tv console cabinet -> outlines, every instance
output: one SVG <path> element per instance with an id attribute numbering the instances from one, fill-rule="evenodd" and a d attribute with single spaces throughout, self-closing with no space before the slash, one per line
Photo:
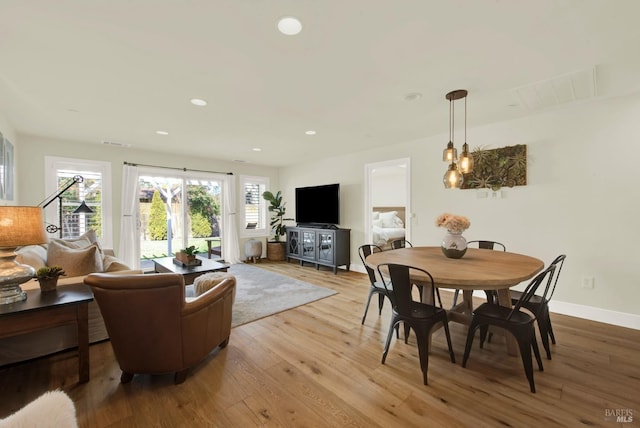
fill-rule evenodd
<path id="1" fill-rule="evenodd" d="M 297 227 L 286 227 L 286 233 L 287 237 L 286 256 L 287 261 L 293 259 L 299 261 L 301 266 L 306 262 L 315 264 L 317 270 L 321 266 L 332 267 L 335 275 L 339 267 L 344 265 L 347 271 L 350 269 L 350 229 L 301 227 Z"/>

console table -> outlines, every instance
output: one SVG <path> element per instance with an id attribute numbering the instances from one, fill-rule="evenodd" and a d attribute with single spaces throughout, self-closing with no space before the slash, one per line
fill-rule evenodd
<path id="1" fill-rule="evenodd" d="M 88 381 L 90 377 L 90 369 L 88 323 L 88 303 L 94 300 L 91 289 L 83 284 L 71 284 L 69 285 L 59 285 L 55 291 L 42 292 L 38 289 L 26 291 L 28 299 L 10 304 L 0 305 L 0 338 L 10 337 L 41 330 L 72 324 L 77 325 L 78 333 L 78 366 L 79 382 L 83 383 Z"/>
<path id="2" fill-rule="evenodd" d="M 330 229 L 306 227 L 286 227 L 287 238 L 286 253 L 287 262 L 291 259 L 299 260 L 301 266 L 306 262 L 313 263 L 318 270 L 320 265 L 332 267 L 335 275 L 339 266 L 345 266 L 348 271 L 350 268 L 350 229 Z"/>

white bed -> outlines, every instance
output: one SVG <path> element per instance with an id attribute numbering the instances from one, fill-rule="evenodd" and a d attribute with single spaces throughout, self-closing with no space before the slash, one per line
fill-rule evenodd
<path id="1" fill-rule="evenodd" d="M 405 207 L 374 207 L 372 214 L 372 240 L 374 244 L 386 249 L 390 248 L 391 241 L 405 238 L 406 233 L 405 226 Z"/>

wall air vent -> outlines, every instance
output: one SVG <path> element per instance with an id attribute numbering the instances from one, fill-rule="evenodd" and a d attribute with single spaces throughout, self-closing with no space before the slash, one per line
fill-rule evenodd
<path id="1" fill-rule="evenodd" d="M 112 146 L 116 147 L 129 148 L 131 147 L 131 144 L 119 143 L 120 142 L 107 141 L 106 140 L 102 141 L 103 146 L 104 145 Z"/>
<path id="2" fill-rule="evenodd" d="M 597 97 L 596 66 L 587 69 L 554 77 L 550 79 L 512 89 L 512 93 L 518 102 L 523 106 L 530 110 L 540 110 L 580 101 L 585 101 Z"/>

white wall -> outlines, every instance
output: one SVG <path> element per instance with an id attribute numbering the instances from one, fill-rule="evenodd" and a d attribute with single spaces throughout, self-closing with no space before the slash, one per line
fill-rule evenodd
<path id="1" fill-rule="evenodd" d="M 285 196 L 294 205 L 293 188 L 331 181 L 341 183 L 341 228 L 352 228 L 351 261 L 358 265 L 357 247 L 364 243 L 364 167 L 366 163 L 411 156 L 412 168 L 412 210 L 415 215 L 412 231 L 413 245 L 438 245 L 444 232 L 434 225 L 435 217 L 444 211 L 468 216 L 472 225 L 465 235 L 468 239 L 489 239 L 506 243 L 508 250 L 538 257 L 548 263 L 560 253 L 568 254 L 560 286 L 554 297 L 555 310 L 580 316 L 584 315 L 604 321 L 640 328 L 640 275 L 635 265 L 640 234 L 636 219 L 640 218 L 635 162 L 640 155 L 640 96 L 636 95 L 558 109 L 526 118 L 469 129 L 468 140 L 471 147 L 482 146 L 492 148 L 526 143 L 528 154 L 528 185 L 504 189 L 502 199 L 478 198 L 476 190 L 445 190 L 441 182 L 446 166 L 440 158 L 447 141 L 446 135 L 438 136 L 350 155 L 283 168 L 279 174 Z M 595 289 L 581 288 L 582 277 L 594 277 Z"/>

